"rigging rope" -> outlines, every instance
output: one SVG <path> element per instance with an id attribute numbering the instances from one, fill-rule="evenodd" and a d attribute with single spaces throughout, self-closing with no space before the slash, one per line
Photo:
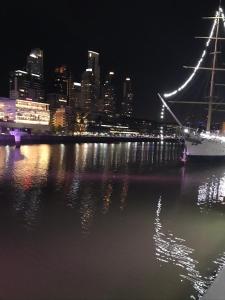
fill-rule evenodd
<path id="1" fill-rule="evenodd" d="M 207 53 L 207 50 L 209 46 L 213 36 L 216 26 L 217 21 L 219 16 L 221 15 L 223 19 L 224 26 L 225 28 L 225 16 L 223 12 L 223 10 L 220 6 L 219 11 L 216 11 L 215 18 L 210 34 L 209 38 L 206 43 L 206 47 L 203 52 L 200 59 L 195 67 L 193 72 L 183 84 L 177 89 L 172 92 L 163 94 L 164 98 L 168 98 L 174 96 L 183 90 L 192 80 L 196 74 L 196 73 L 199 69 Z"/>

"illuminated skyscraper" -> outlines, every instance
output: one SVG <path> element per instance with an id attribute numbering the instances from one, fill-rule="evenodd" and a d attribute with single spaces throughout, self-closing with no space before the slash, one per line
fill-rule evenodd
<path id="1" fill-rule="evenodd" d="M 95 77 L 95 80 L 100 82 L 100 74 L 99 57 L 99 53 L 92 51 L 88 51 L 88 68 L 91 69 L 92 69 L 94 77 Z"/>
<path id="2" fill-rule="evenodd" d="M 131 117 L 133 112 L 133 97 L 132 86 L 131 79 L 128 77 L 127 77 L 124 82 L 123 87 L 123 97 L 121 105 L 121 112 L 122 116 L 129 117 Z"/>
<path id="3" fill-rule="evenodd" d="M 71 74 L 68 67 L 64 65 L 58 67 L 56 67 L 54 71 L 54 76 L 53 83 L 51 89 L 51 93 L 47 93 L 47 101 L 50 105 L 50 108 L 53 109 L 60 108 L 58 107 L 65 106 L 63 107 L 70 105 L 70 101 L 73 85 Z"/>
<path id="4" fill-rule="evenodd" d="M 72 83 L 72 88 L 70 94 L 69 104 L 73 110 L 75 113 L 76 111 L 76 110 L 80 109 L 81 105 L 81 83 L 75 82 Z"/>
<path id="5" fill-rule="evenodd" d="M 42 50 L 37 48 L 38 49 L 32 49 L 31 53 L 28 55 L 27 60 L 26 71 L 30 74 L 35 74 L 40 76 L 40 78 L 43 78 L 43 52 Z"/>
<path id="6" fill-rule="evenodd" d="M 96 112 L 96 105 L 97 101 L 96 94 L 95 78 L 92 69 L 86 69 L 82 76 L 81 89 L 81 109 L 86 113 L 92 114 L 95 110 Z"/>
<path id="7" fill-rule="evenodd" d="M 114 76 L 114 72 L 109 72 L 109 73 L 106 78 L 106 80 L 103 87 L 103 91 L 104 107 L 104 113 L 105 113 L 107 117 L 112 117 L 115 115 L 116 109 L 116 96 L 115 91 Z"/>
<path id="8" fill-rule="evenodd" d="M 82 76 L 81 89 L 81 107 L 84 111 L 89 113 L 89 116 L 96 112 L 100 110 L 99 104 L 100 98 L 100 76 L 99 57 L 99 53 L 92 51 L 88 51 L 88 69 L 84 72 Z"/>
<path id="9" fill-rule="evenodd" d="M 69 71 L 67 66 L 64 65 L 56 68 L 55 67 L 54 80 L 54 93 L 55 93 L 61 96 L 59 97 L 62 101 L 63 102 L 67 104 L 68 102 L 70 91 L 70 80 Z"/>
<path id="10" fill-rule="evenodd" d="M 10 90 L 9 94 L 11 99 L 16 99 L 31 100 L 41 102 L 43 102 L 44 98 L 43 84 L 42 80 L 39 75 L 35 74 L 31 74 L 25 71 L 20 70 L 16 70 L 16 71 L 10 73 Z"/>
<path id="11" fill-rule="evenodd" d="M 33 49 L 27 58 L 26 71 L 22 70 L 17 70 L 10 73 L 10 98 L 15 99 L 22 99 L 26 100 L 27 99 L 40 102 L 44 101 L 43 75 L 43 51 L 39 49 Z"/>

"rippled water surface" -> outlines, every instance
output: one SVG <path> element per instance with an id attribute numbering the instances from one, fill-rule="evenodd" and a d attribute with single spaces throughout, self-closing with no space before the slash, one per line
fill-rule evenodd
<path id="1" fill-rule="evenodd" d="M 225 165 L 199 164 L 189 164 L 183 167 L 176 161 L 180 151 L 179 146 L 172 144 L 134 143 L 114 144 L 46 145 L 22 146 L 19 150 L 12 147 L 0 147 L 0 299 L 9 300 L 31 299 L 36 300 L 146 300 L 172 300 L 199 299 L 225 262 Z"/>

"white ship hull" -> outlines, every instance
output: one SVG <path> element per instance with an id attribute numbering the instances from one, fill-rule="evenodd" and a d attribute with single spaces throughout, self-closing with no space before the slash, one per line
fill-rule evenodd
<path id="1" fill-rule="evenodd" d="M 185 139 L 186 153 L 188 157 L 194 157 L 199 158 L 197 157 L 210 158 L 221 158 L 225 157 L 225 141 L 223 138 L 219 138 L 219 137 L 214 139 L 212 138 L 199 138 L 201 137 L 193 139 L 189 138 Z"/>

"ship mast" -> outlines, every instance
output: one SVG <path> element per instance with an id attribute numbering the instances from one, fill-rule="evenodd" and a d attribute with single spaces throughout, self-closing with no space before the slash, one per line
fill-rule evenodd
<path id="1" fill-rule="evenodd" d="M 211 77 L 210 87 L 209 102 L 208 111 L 207 126 L 206 130 L 209 131 L 210 131 L 211 127 L 212 115 L 213 108 L 212 110 L 213 103 L 214 93 L 214 86 L 216 67 L 217 57 L 218 51 L 217 53 L 218 45 L 218 39 L 220 20 L 220 16 L 219 14 L 216 18 L 216 32 L 214 49 L 213 56 L 212 72 Z"/>
<path id="2" fill-rule="evenodd" d="M 196 70 L 204 70 L 211 71 L 211 76 L 209 94 L 209 102 L 202 101 L 196 100 L 198 101 L 193 101 L 188 100 L 184 101 L 168 101 L 168 103 L 189 104 L 208 105 L 208 109 L 207 122 L 206 130 L 210 132 L 212 120 L 212 115 L 213 111 L 221 111 L 223 110 L 218 110 L 214 108 L 213 109 L 214 105 L 224 106 L 225 104 L 224 102 L 218 102 L 220 101 L 215 102 L 214 99 L 215 98 L 214 93 L 215 85 L 224 86 L 224 84 L 215 84 L 215 76 L 217 71 L 225 71 L 225 68 L 217 68 L 217 55 L 221 52 L 218 52 L 218 41 L 220 40 L 224 41 L 225 38 L 219 36 L 220 23 L 220 19 L 224 20 L 224 15 L 223 11 L 221 7 L 221 0 L 218 11 L 216 13 L 215 17 L 205 17 L 202 19 L 213 19 L 214 21 L 213 28 L 213 32 L 208 37 L 202 36 L 196 38 L 209 40 L 206 45 L 208 47 L 211 40 L 215 41 L 214 46 L 213 52 L 211 54 L 213 55 L 212 64 L 210 67 L 204 67 L 200 66 L 201 63 L 206 53 L 206 50 L 204 51 L 200 60 L 197 66 L 183 66 L 184 68 L 193 69 L 195 70 L 185 83 L 178 89 L 170 93 L 164 94 L 164 97 L 168 98 L 175 95 L 186 87 L 186 86 L 191 80 L 194 77 Z M 165 107 L 165 105 L 162 100 L 164 100 L 162 96 L 158 94 L 159 98 Z"/>

